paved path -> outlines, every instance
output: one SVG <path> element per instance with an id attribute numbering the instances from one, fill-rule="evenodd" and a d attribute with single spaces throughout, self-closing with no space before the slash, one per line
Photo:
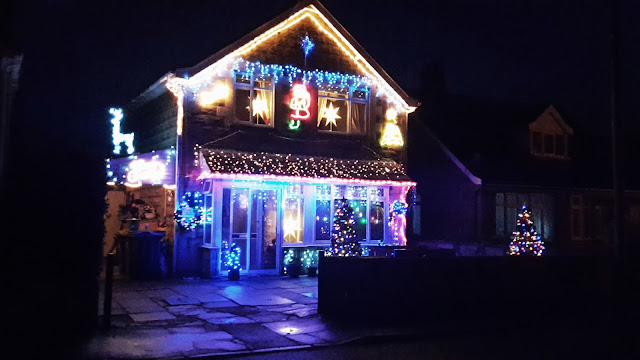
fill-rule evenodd
<path id="1" fill-rule="evenodd" d="M 317 278 L 301 277 L 297 279 L 278 276 L 244 276 L 238 281 L 230 281 L 225 278 L 206 280 L 174 280 L 155 282 L 115 282 L 113 292 L 112 325 L 110 330 L 99 332 L 87 345 L 87 356 L 93 358 L 175 358 L 234 353 L 250 353 L 261 351 L 304 348 L 337 344 L 366 336 L 386 335 L 407 333 L 407 329 L 395 328 L 350 328 L 344 324 L 338 324 L 324 320 L 317 313 Z M 99 314 L 102 315 L 104 284 L 101 284 Z"/>

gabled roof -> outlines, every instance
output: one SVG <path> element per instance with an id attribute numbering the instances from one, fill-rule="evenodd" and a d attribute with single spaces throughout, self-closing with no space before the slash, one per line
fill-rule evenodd
<path id="1" fill-rule="evenodd" d="M 452 155 L 454 162 L 467 176 L 472 175 L 487 185 L 563 188 L 611 189 L 611 180 L 610 143 L 609 134 L 594 136 L 578 129 L 569 142 L 570 159 L 545 158 L 532 155 L 530 151 L 529 123 L 552 110 L 554 122 L 561 119 L 552 105 L 521 103 L 454 94 L 443 94 L 429 116 L 420 119 Z M 411 150 L 417 152 L 425 134 L 418 131 L 410 131 L 408 141 L 416 147 Z M 628 172 L 625 177 L 627 189 L 637 189 L 640 182 Z M 409 162 L 408 169 L 420 166 Z M 567 126 L 566 130 L 573 133 L 573 129 Z"/>
<path id="2" fill-rule="evenodd" d="M 562 134 L 573 135 L 573 129 L 567 125 L 555 108 L 550 104 L 549 107 L 533 122 L 529 124 L 529 129 L 533 131 L 545 133 Z"/>
<path id="3" fill-rule="evenodd" d="M 362 73 L 376 81 L 383 89 L 379 89 L 394 101 L 402 105 L 401 108 L 408 112 L 413 112 L 420 103 L 409 96 L 382 68 L 329 12 L 318 0 L 306 0 L 300 2 L 292 8 L 268 22 L 194 66 L 189 68 L 175 70 L 175 80 L 181 82 L 198 81 L 211 75 L 209 71 L 213 72 L 217 65 L 230 62 L 248 52 L 261 43 L 303 20 L 309 18 L 325 34 L 334 41 L 344 54 L 348 56 Z"/>

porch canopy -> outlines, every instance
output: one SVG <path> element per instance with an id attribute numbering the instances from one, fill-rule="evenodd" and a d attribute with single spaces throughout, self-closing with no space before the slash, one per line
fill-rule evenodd
<path id="1" fill-rule="evenodd" d="M 203 174 L 202 178 L 213 177 L 225 177 L 235 175 L 240 177 L 244 175 L 263 176 L 267 178 L 281 179 L 288 179 L 293 177 L 299 179 L 319 179 L 352 180 L 358 182 L 385 183 L 391 184 L 400 182 L 404 185 L 415 185 L 407 175 L 403 165 L 391 160 L 382 159 L 378 160 L 344 159 L 288 154 L 269 153 L 263 152 L 251 153 L 231 150 L 213 149 L 202 149 L 202 153 L 210 172 Z"/>

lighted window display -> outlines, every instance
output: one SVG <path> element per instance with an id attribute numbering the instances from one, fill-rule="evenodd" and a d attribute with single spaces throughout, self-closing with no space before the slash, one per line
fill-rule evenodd
<path id="1" fill-rule="evenodd" d="M 387 217 L 384 209 L 385 189 L 380 187 L 370 187 L 369 202 L 369 213 L 370 235 L 369 240 L 376 241 L 382 241 L 384 238 L 384 222 L 386 221 Z"/>
<path id="2" fill-rule="evenodd" d="M 304 199 L 302 195 L 302 185 L 288 185 L 285 189 L 283 198 L 284 214 L 283 223 L 284 239 L 284 243 L 303 243 L 303 230 L 304 208 Z"/>
<path id="3" fill-rule="evenodd" d="M 355 223 L 354 227 L 356 234 L 356 238 L 361 241 L 367 241 L 367 200 L 347 200 L 349 205 L 353 210 L 353 219 Z M 338 205 L 337 201 L 333 210 L 337 210 Z"/>
<path id="4" fill-rule="evenodd" d="M 386 218 L 384 208 L 384 202 L 378 201 L 371 201 L 369 213 L 370 217 L 370 240 L 379 241 L 384 239 L 384 222 Z"/>
<path id="5" fill-rule="evenodd" d="M 234 79 L 235 96 L 234 97 L 235 105 L 234 107 L 235 117 L 237 121 L 249 123 L 257 125 L 266 125 L 273 126 L 273 108 L 272 104 L 273 92 L 273 82 L 271 76 L 264 76 L 236 73 Z"/>
<path id="6" fill-rule="evenodd" d="M 316 235 L 315 240 L 330 240 L 331 236 L 332 222 L 333 218 L 331 210 L 331 200 L 316 200 L 316 224 L 315 229 Z"/>
<path id="7" fill-rule="evenodd" d="M 363 89 L 358 89 L 351 92 L 346 88 L 326 86 L 320 86 L 318 93 L 318 113 L 317 126 L 319 130 L 352 133 L 365 133 L 367 101 L 368 92 Z"/>

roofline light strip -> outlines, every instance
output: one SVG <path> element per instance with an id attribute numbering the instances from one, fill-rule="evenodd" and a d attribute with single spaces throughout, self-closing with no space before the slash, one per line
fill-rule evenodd
<path id="1" fill-rule="evenodd" d="M 337 178 L 306 177 L 263 174 L 241 174 L 223 173 L 217 172 L 213 173 L 209 171 L 205 170 L 198 176 L 197 180 L 212 179 L 247 180 L 245 181 L 260 181 L 289 182 L 291 181 L 309 183 L 332 184 L 377 185 L 410 186 L 416 186 L 416 182 L 410 181 L 378 180 L 355 179 Z"/>
<path id="2" fill-rule="evenodd" d="M 407 104 L 402 98 L 382 77 L 358 52 L 316 7 L 311 5 L 302 9 L 280 23 L 250 41 L 246 44 L 226 55 L 221 59 L 207 67 L 190 78 L 186 79 L 173 77 L 169 79 L 168 83 L 173 82 L 181 85 L 185 85 L 191 82 L 201 81 L 200 77 L 207 77 L 207 75 L 222 66 L 225 66 L 235 58 L 245 54 L 253 49 L 263 42 L 280 32 L 287 29 L 308 17 L 312 20 L 319 29 L 335 42 L 346 55 L 351 58 L 360 70 L 370 77 L 375 78 L 378 85 L 382 88 L 383 92 L 393 98 L 394 102 L 400 103 L 405 111 L 409 113 L 413 112 L 416 108 Z M 332 33 L 323 27 L 315 17 L 317 17 L 328 25 Z M 334 33 L 338 35 L 339 39 L 334 36 Z"/>

